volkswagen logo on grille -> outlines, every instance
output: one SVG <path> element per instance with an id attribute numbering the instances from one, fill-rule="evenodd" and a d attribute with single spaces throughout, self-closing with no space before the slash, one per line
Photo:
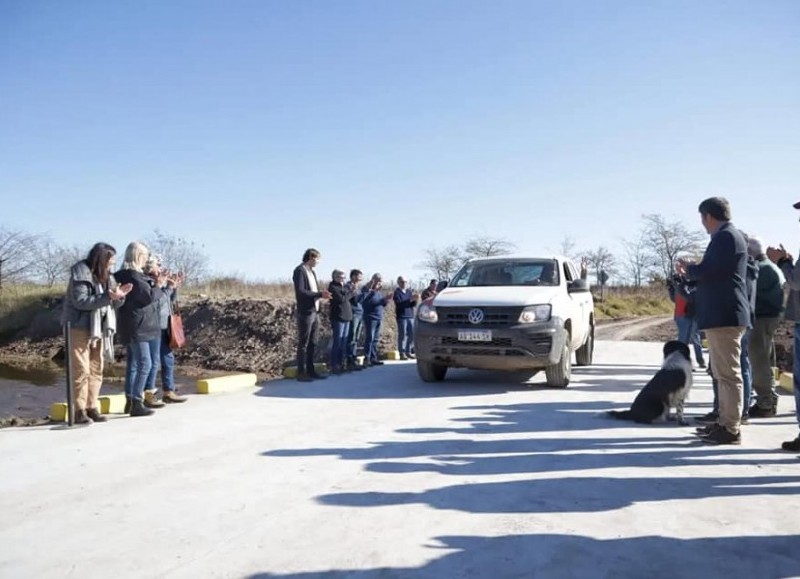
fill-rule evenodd
<path id="1" fill-rule="evenodd" d="M 468 316 L 468 320 L 473 324 L 479 324 L 483 321 L 484 317 L 484 312 L 480 309 L 475 308 L 469 311 Z"/>

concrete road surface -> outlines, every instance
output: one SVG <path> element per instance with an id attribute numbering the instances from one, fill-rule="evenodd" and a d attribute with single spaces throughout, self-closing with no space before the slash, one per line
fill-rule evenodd
<path id="1" fill-rule="evenodd" d="M 595 367 L 577 370 L 568 390 L 544 389 L 542 375 L 523 385 L 516 376 L 457 370 L 440 386 L 419 382 L 413 363 L 399 363 L 310 384 L 279 380 L 234 394 L 192 398 L 184 405 L 164 408 L 151 418 L 114 418 L 107 423 L 69 430 L 53 426 L 0 431 L 0 577 L 7 578 L 261 578 L 493 578 L 497 577 L 588 578 L 771 578 L 800 576 L 800 459 L 775 448 L 797 432 L 791 397 L 781 397 L 779 416 L 745 426 L 742 447 L 709 447 L 697 443 L 690 427 L 636 425 L 601 417 L 602 410 L 625 407 L 660 362 L 660 345 L 634 342 L 599 342 Z M 696 374 L 698 383 L 689 403 L 689 414 L 707 413 L 712 394 L 706 374 Z"/>

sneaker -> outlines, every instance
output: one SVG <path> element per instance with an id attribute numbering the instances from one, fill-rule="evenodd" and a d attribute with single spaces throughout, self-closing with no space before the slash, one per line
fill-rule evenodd
<path id="1" fill-rule="evenodd" d="M 400 354 L 400 360 L 408 360 L 408 356 L 405 354 Z"/>
<path id="2" fill-rule="evenodd" d="M 695 420 L 696 422 L 704 424 L 712 424 L 716 423 L 719 418 L 718 412 L 712 411 L 700 417 L 696 417 Z"/>
<path id="3" fill-rule="evenodd" d="M 167 404 L 176 403 L 183 403 L 188 399 L 184 396 L 179 396 L 175 390 L 164 390 L 162 397 L 162 402 Z"/>
<path id="4" fill-rule="evenodd" d="M 407 355 L 408 359 L 413 360 L 416 358 L 415 354 L 411 353 L 410 353 Z"/>
<path id="5" fill-rule="evenodd" d="M 86 408 L 86 415 L 90 418 L 92 422 L 106 422 L 108 417 L 103 416 L 96 408 Z"/>
<path id="6" fill-rule="evenodd" d="M 710 444 L 725 445 L 741 445 L 741 434 L 739 433 L 733 434 L 724 427 L 720 427 L 713 430 L 706 435 L 700 437 L 702 441 Z"/>
<path id="7" fill-rule="evenodd" d="M 164 403 L 157 398 L 155 391 L 145 391 L 144 396 L 144 406 L 148 408 L 160 408 L 164 407 Z"/>
<path id="8" fill-rule="evenodd" d="M 129 414 L 131 409 L 132 403 L 132 399 L 131 397 L 126 395 L 126 401 L 124 407 L 124 414 Z"/>
<path id="9" fill-rule="evenodd" d="M 370 363 L 370 365 L 375 366 L 379 366 L 384 365 L 384 362 L 380 360 L 371 360 Z"/>
<path id="10" fill-rule="evenodd" d="M 702 369 L 706 369 L 707 367 L 705 363 L 706 362 L 701 362 L 698 364 L 698 368 Z"/>
<path id="11" fill-rule="evenodd" d="M 798 437 L 790 441 L 783 442 L 781 446 L 782 449 L 787 451 L 800 452 L 800 434 Z"/>
<path id="12" fill-rule="evenodd" d="M 772 417 L 776 416 L 776 408 L 762 408 L 757 405 L 754 405 L 748 409 L 748 416 L 752 418 L 763 418 Z"/>

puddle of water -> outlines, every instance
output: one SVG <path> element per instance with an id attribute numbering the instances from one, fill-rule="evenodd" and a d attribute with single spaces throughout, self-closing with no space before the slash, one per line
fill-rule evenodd
<path id="1" fill-rule="evenodd" d="M 56 364 L 52 362 L 34 366 L 22 367 L 0 363 L 0 387 L 13 386 L 17 384 L 32 384 L 38 386 L 53 386 L 64 385 L 66 381 L 65 368 Z"/>

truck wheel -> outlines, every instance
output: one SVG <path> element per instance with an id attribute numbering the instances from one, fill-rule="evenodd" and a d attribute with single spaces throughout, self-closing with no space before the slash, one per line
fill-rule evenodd
<path id="1" fill-rule="evenodd" d="M 591 365 L 593 360 L 594 338 L 594 324 L 592 324 L 589 330 L 589 334 L 585 342 L 576 352 L 576 366 L 587 366 Z"/>
<path id="2" fill-rule="evenodd" d="M 553 365 L 546 367 L 545 371 L 546 375 L 546 382 L 549 387 L 566 388 L 570 382 L 571 374 L 571 363 L 570 336 L 566 335 L 559 362 Z"/>
<path id="3" fill-rule="evenodd" d="M 418 360 L 416 364 L 418 373 L 421 379 L 426 382 L 439 382 L 444 380 L 447 370 L 447 366 L 432 363 Z"/>

